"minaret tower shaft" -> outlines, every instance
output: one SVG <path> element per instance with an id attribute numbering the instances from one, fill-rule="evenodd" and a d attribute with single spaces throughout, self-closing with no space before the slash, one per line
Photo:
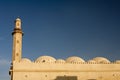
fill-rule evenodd
<path id="1" fill-rule="evenodd" d="M 19 62 L 21 60 L 22 54 L 22 39 L 23 33 L 21 27 L 21 21 L 18 17 L 15 21 L 15 25 L 14 30 L 12 33 L 13 37 L 13 45 L 12 58 L 12 62 L 15 61 Z"/>

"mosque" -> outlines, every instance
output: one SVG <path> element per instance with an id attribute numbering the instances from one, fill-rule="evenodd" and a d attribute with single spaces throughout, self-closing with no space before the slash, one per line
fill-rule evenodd
<path id="1" fill-rule="evenodd" d="M 120 80 L 120 60 L 117 60 L 113 62 L 111 62 L 107 59 L 103 57 L 97 57 L 90 60 L 86 61 L 83 59 L 77 56 L 73 56 L 69 57 L 66 59 L 65 60 L 61 59 L 55 59 L 54 57 L 48 56 L 42 56 L 38 57 L 35 61 L 31 61 L 30 59 L 26 58 L 22 58 L 22 38 L 23 34 L 21 26 L 21 21 L 18 17 L 15 21 L 15 25 L 14 29 L 12 33 L 13 39 L 12 61 L 10 69 L 9 74 L 11 78 L 11 80 Z"/>

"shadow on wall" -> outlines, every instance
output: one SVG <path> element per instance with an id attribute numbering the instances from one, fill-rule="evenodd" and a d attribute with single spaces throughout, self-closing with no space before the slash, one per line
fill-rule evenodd
<path id="1" fill-rule="evenodd" d="M 77 77 L 78 76 L 56 76 L 58 77 L 54 80 L 78 80 Z"/>

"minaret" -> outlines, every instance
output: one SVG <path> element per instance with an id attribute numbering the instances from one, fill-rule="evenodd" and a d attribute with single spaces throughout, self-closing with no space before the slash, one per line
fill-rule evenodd
<path id="1" fill-rule="evenodd" d="M 21 60 L 22 54 L 22 39 L 23 33 L 21 27 L 21 21 L 18 17 L 15 21 L 15 25 L 13 33 L 12 32 L 13 38 L 13 45 L 12 58 L 12 62 L 15 61 L 19 62 Z"/>

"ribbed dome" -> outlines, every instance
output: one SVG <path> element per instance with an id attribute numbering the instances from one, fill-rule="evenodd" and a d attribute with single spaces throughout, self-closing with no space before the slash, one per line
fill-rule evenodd
<path id="1" fill-rule="evenodd" d="M 55 63 L 65 63 L 65 60 L 61 59 L 59 59 L 55 61 L 57 62 Z"/>
<path id="2" fill-rule="evenodd" d="M 67 57 L 66 62 L 71 63 L 80 63 L 78 62 L 82 63 L 85 62 L 82 58 L 75 56 L 73 56 L 68 58 Z"/>
<path id="3" fill-rule="evenodd" d="M 50 56 L 41 56 L 34 61 L 37 63 L 52 63 L 56 61 L 56 59 Z"/>
<path id="4" fill-rule="evenodd" d="M 120 60 L 116 60 L 115 63 L 120 63 Z"/>
<path id="5" fill-rule="evenodd" d="M 89 60 L 86 62 L 91 63 L 96 63 L 96 61 L 94 60 Z"/>
<path id="6" fill-rule="evenodd" d="M 97 57 L 92 59 L 94 60 L 98 63 L 109 63 L 111 62 L 107 59 L 103 57 Z"/>
<path id="7" fill-rule="evenodd" d="M 31 60 L 30 60 L 26 58 L 22 58 L 20 62 L 25 63 L 31 63 Z"/>

